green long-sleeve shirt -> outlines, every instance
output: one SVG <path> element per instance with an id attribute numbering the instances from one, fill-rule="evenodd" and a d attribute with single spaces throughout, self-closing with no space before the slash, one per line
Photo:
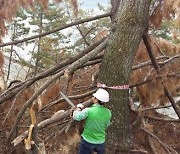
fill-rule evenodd
<path id="1" fill-rule="evenodd" d="M 84 130 L 82 136 L 84 140 L 90 143 L 96 144 L 100 144 L 105 142 L 106 130 L 110 123 L 111 115 L 111 111 L 108 109 L 98 104 L 95 104 L 91 106 L 93 107 L 86 108 L 83 110 L 82 111 L 76 110 L 73 113 L 73 119 L 79 121 L 85 119 L 85 123 Z"/>

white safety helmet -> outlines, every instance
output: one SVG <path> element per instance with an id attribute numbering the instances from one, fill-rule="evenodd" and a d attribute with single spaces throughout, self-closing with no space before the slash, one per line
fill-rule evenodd
<path id="1" fill-rule="evenodd" d="M 102 102 L 108 102 L 109 100 L 109 93 L 105 90 L 100 88 L 96 91 L 97 92 L 93 94 L 93 96 Z"/>

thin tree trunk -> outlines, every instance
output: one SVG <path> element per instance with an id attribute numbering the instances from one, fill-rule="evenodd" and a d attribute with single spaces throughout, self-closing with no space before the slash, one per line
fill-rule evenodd
<path id="1" fill-rule="evenodd" d="M 38 43 L 38 47 L 36 61 L 35 66 L 34 77 L 38 72 L 39 65 L 41 58 L 41 37 L 39 37 Z M 43 23 L 42 24 L 43 17 L 43 13 L 41 8 L 40 18 L 39 29 L 39 35 L 43 34 L 42 33 Z"/>
<path id="2" fill-rule="evenodd" d="M 9 79 L 11 67 L 12 57 L 13 51 L 13 47 L 14 45 L 13 44 L 11 45 L 10 54 L 8 68 L 8 72 L 7 74 L 6 85 Z M 16 22 L 15 20 L 13 26 L 13 30 L 12 39 L 10 40 L 14 41 L 15 37 L 16 33 L 15 35 L 16 31 Z"/>
<path id="3" fill-rule="evenodd" d="M 112 0 L 112 13 L 111 17 L 112 21 L 112 34 L 105 53 L 100 69 L 99 82 L 106 84 L 108 86 L 112 86 L 125 85 L 129 84 L 129 80 L 132 67 L 136 51 L 138 47 L 144 32 L 147 27 L 148 23 L 148 13 L 150 2 L 149 0 L 120 0 L 122 1 L 116 0 Z M 125 153 L 130 150 L 131 142 L 130 130 L 129 115 L 129 90 L 123 90 L 107 89 L 110 93 L 110 101 L 108 105 L 112 112 L 112 118 L 111 125 L 108 131 L 107 136 L 106 153 L 124 153 L 121 151 L 126 151 Z"/>

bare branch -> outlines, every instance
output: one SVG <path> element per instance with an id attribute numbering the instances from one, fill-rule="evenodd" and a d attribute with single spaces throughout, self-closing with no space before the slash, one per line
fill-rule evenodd
<path id="1" fill-rule="evenodd" d="M 156 150 L 155 146 L 152 141 L 152 139 L 149 135 L 148 137 L 148 141 L 153 153 L 154 154 L 158 154 Z"/>
<path id="2" fill-rule="evenodd" d="M 168 63 L 177 58 L 180 58 L 180 55 L 176 55 L 168 59 L 163 62 L 159 62 L 158 64 L 162 67 L 162 65 L 164 65 Z"/>
<path id="3" fill-rule="evenodd" d="M 52 115 L 52 117 L 41 122 L 37 125 L 37 129 L 40 130 L 50 125 L 60 121 L 65 118 L 70 117 L 72 112 L 72 109 L 68 110 L 61 114 L 57 114 L 59 115 L 53 117 Z M 24 139 L 25 138 L 27 137 L 28 131 L 25 132 L 19 136 L 15 138 L 12 142 L 13 144 L 14 142 L 14 146 L 15 146 L 22 142 Z M 91 105 L 92 103 L 92 99 L 89 100 L 83 103 L 84 106 L 86 107 Z"/>
<path id="4" fill-rule="evenodd" d="M 74 100 L 82 98 L 87 97 L 93 94 L 96 90 L 96 89 L 93 90 L 80 95 L 70 96 L 68 97 L 72 100 Z M 39 112 L 41 112 L 55 105 L 64 101 L 64 98 L 60 98 L 60 99 L 54 101 L 48 104 L 42 108 Z"/>
<path id="5" fill-rule="evenodd" d="M 148 52 L 150 58 L 154 67 L 157 72 L 157 73 L 160 77 L 160 68 L 154 57 L 153 52 L 152 54 L 152 49 L 150 43 L 149 44 L 150 40 L 148 39 L 150 39 L 148 35 L 146 34 L 144 35 L 143 36 L 143 40 Z M 173 107 L 175 111 L 179 118 L 180 120 L 180 110 L 176 104 L 173 98 L 168 90 L 166 86 L 164 86 L 164 92 L 166 96 L 167 96 Z M 162 82 L 163 84 L 163 79 Z"/>
<path id="6" fill-rule="evenodd" d="M 28 41 L 34 39 L 48 35 L 52 33 L 54 33 L 61 30 L 77 25 L 87 22 L 88 22 L 98 19 L 106 17 L 109 17 L 110 15 L 110 13 L 105 13 L 107 14 L 100 15 L 90 18 L 83 19 L 78 21 L 73 22 L 62 26 L 49 31 L 41 34 L 25 38 L 21 40 L 17 40 L 15 41 L 2 44 L 0 44 L 0 47 L 2 47 L 15 44 L 16 45 L 20 43 Z"/>
<path id="7" fill-rule="evenodd" d="M 156 120 L 157 121 L 170 122 L 180 123 L 180 120 L 178 119 L 168 119 L 155 117 L 153 116 L 146 115 L 143 117 L 150 119 Z"/>
<path id="8" fill-rule="evenodd" d="M 170 101 L 175 111 L 179 118 L 180 120 L 180 110 L 178 106 L 177 106 L 175 101 L 174 100 L 172 96 L 169 92 L 166 86 L 164 86 L 164 92 Z"/>
<path id="9" fill-rule="evenodd" d="M 80 33 L 85 43 L 89 46 L 90 44 L 87 40 L 85 35 L 83 33 L 80 27 L 78 26 L 80 25 L 76 26 Z"/>
<path id="10" fill-rule="evenodd" d="M 144 132 L 146 132 L 148 135 L 155 139 L 156 141 L 158 141 L 166 151 L 167 153 L 172 154 L 171 152 L 173 152 L 174 154 L 179 154 L 174 149 L 170 148 L 169 146 L 162 142 L 158 137 L 151 133 L 151 132 L 144 128 L 141 128 Z M 171 150 L 169 151 L 169 150 Z M 172 151 L 170 152 L 170 151 Z"/>
<path id="11" fill-rule="evenodd" d="M 150 82 L 154 79 L 152 78 L 148 78 L 148 79 L 142 81 L 138 83 L 132 84 L 131 83 L 130 88 L 137 87 L 142 85 L 148 82 Z M 179 78 L 180 76 L 178 74 L 180 73 L 178 72 L 175 73 L 167 74 L 167 78 L 175 77 Z M 159 76 L 155 78 L 157 81 L 157 79 L 161 79 L 161 76 Z"/>
<path id="12" fill-rule="evenodd" d="M 175 55 L 177 56 L 170 57 L 170 58 L 166 56 L 161 56 L 156 58 L 156 60 L 162 59 L 165 58 L 168 59 L 162 62 L 158 62 L 157 64 L 159 64 L 161 66 L 166 64 L 177 58 L 180 58 L 180 55 Z M 150 61 L 146 61 L 148 62 L 141 63 L 132 67 L 132 70 L 136 70 L 140 68 L 146 67 L 147 66 L 152 65 L 152 62 Z"/>
<path id="13" fill-rule="evenodd" d="M 3 92 L 0 96 L 0 104 L 3 103 L 14 96 L 15 95 L 20 91 L 26 87 L 27 88 L 32 85 L 32 84 L 36 82 L 36 81 L 49 76 L 54 74 L 59 71 L 61 70 L 59 69 L 61 69 L 69 64 L 71 64 L 78 59 L 82 57 L 86 54 L 93 50 L 93 49 L 99 45 L 105 40 L 103 39 L 99 41 L 98 41 L 95 43 L 87 47 L 84 51 L 80 52 L 76 55 L 67 60 L 64 61 L 56 66 L 49 69 L 44 72 L 41 73 L 32 78 L 18 84 L 15 84 L 17 85 L 10 88 Z"/>
<path id="14" fill-rule="evenodd" d="M 14 132 L 16 128 L 17 124 L 20 120 L 22 116 L 26 110 L 33 102 L 37 97 L 38 96 L 51 84 L 64 74 L 65 71 L 66 71 L 70 74 L 74 72 L 76 69 L 77 68 L 85 63 L 98 54 L 100 50 L 101 51 L 104 47 L 105 48 L 106 45 L 108 41 L 108 39 L 105 40 L 105 41 L 96 48 L 96 50 L 92 51 L 76 61 L 69 66 L 68 66 L 66 70 L 64 70 L 61 71 L 55 75 L 49 80 L 33 94 L 31 98 L 26 102 L 21 110 L 18 114 L 14 124 L 9 134 L 8 139 L 9 140 Z"/>
<path id="15" fill-rule="evenodd" d="M 154 120 L 168 122 L 175 122 L 180 123 L 180 120 L 179 119 L 167 118 L 162 118 L 151 116 L 144 114 L 143 113 L 147 111 L 153 110 L 155 109 L 164 108 L 162 107 L 157 107 L 147 108 L 143 109 L 143 108 L 139 110 L 134 108 L 134 103 L 132 99 L 131 98 L 130 104 L 130 108 L 133 113 L 137 114 L 137 119 L 133 125 L 135 125 L 135 124 L 140 122 L 138 121 L 142 121 L 142 114 L 143 116 L 143 118 L 153 119 Z M 169 106 L 164 106 L 165 109 L 165 107 L 169 107 L 172 105 L 167 105 Z"/>
<path id="16" fill-rule="evenodd" d="M 148 154 L 148 152 L 144 150 L 130 150 L 128 151 L 120 149 L 118 150 L 121 151 L 121 152 L 131 154 L 131 153 L 134 154 Z"/>

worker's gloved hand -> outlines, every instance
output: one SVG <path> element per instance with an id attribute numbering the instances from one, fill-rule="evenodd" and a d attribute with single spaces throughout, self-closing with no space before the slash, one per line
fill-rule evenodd
<path id="1" fill-rule="evenodd" d="M 77 104 L 76 108 L 77 106 L 77 109 L 83 110 L 84 106 L 82 103 L 78 103 L 80 104 Z"/>

